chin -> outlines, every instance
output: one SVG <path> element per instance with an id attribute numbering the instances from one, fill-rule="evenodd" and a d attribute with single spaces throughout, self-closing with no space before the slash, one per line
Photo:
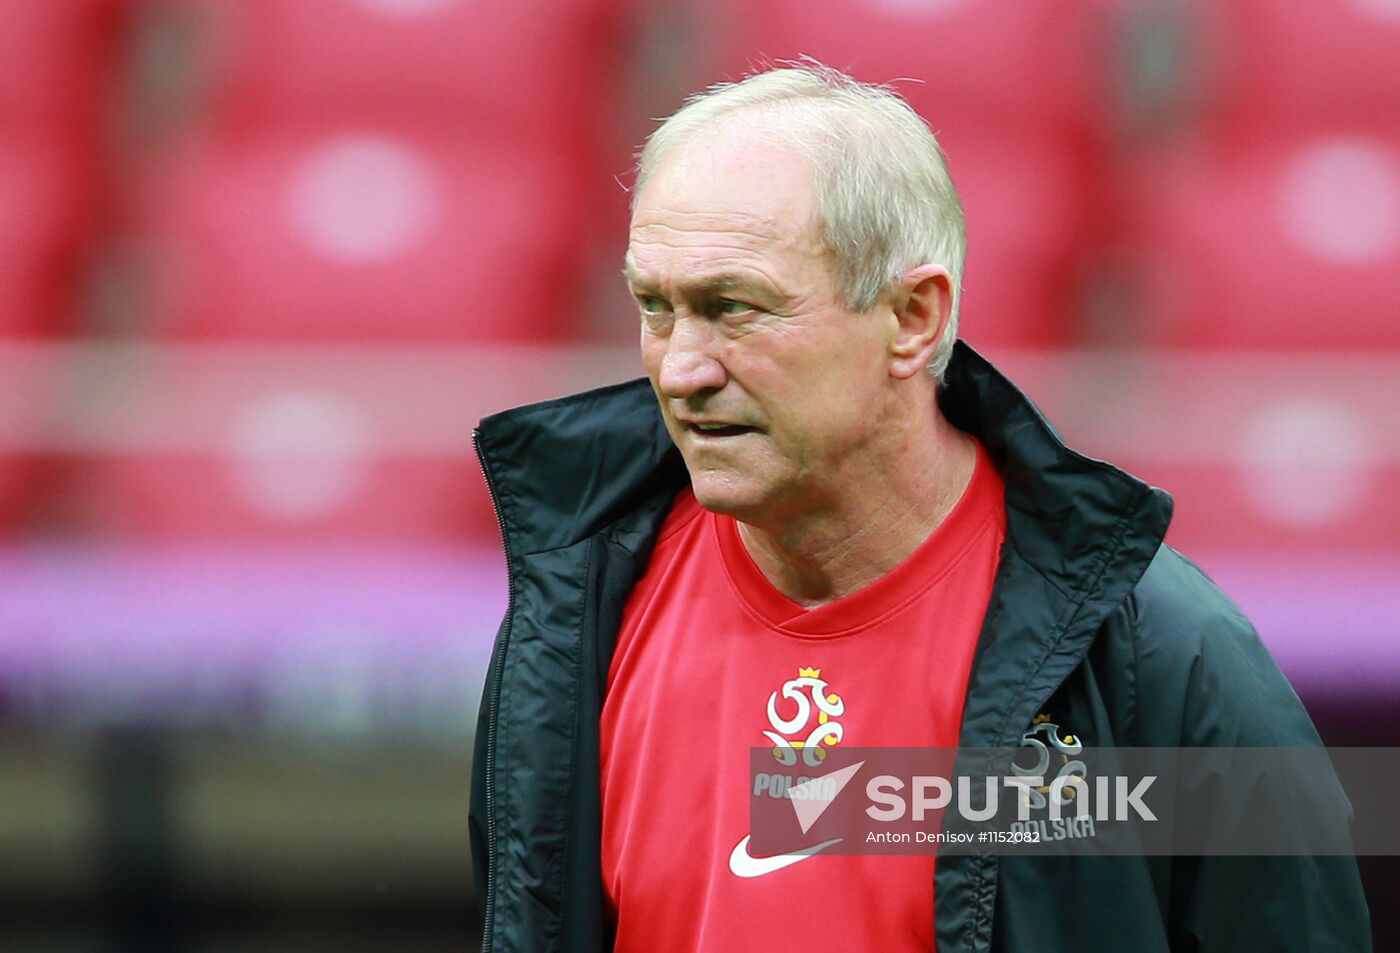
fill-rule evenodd
<path id="1" fill-rule="evenodd" d="M 741 520 L 754 516 L 763 510 L 767 495 L 752 486 L 737 485 L 732 481 L 707 474 L 692 477 L 692 487 L 698 503 L 705 509 Z"/>

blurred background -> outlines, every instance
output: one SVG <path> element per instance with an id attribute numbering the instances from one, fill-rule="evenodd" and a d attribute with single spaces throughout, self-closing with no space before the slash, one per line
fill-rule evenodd
<path id="1" fill-rule="evenodd" d="M 506 599 L 495 522 L 470 445 L 477 419 L 507 406 L 637 375 L 635 314 L 620 279 L 632 150 L 688 93 L 769 59 L 809 54 L 868 81 L 892 81 L 939 133 L 967 208 L 970 247 L 962 312 L 964 336 L 1012 374 L 1074 444 L 1169 489 L 1178 503 L 1169 540 L 1196 558 L 1247 610 L 1332 745 L 1400 744 L 1400 0 L 77 0 L 0 0 L 0 951 L 472 950 L 477 943 L 466 817 L 472 729 L 487 653 Z M 1393 858 L 1363 860 L 1380 949 L 1400 948 L 1400 879 Z"/>

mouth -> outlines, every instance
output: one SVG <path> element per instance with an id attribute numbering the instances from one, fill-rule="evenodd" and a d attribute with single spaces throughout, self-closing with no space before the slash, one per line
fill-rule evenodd
<path id="1" fill-rule="evenodd" d="M 702 439 L 722 439 L 757 432 L 757 428 L 738 424 L 682 422 L 685 429 L 692 434 Z"/>

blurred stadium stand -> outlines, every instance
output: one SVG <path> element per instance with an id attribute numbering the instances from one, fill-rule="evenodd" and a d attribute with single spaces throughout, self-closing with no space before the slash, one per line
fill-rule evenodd
<path id="1" fill-rule="evenodd" d="M 579 285 L 579 262 L 604 190 L 603 127 L 592 119 L 599 103 L 615 100 L 616 0 L 571 0 L 527 9 L 504 0 L 467 4 L 442 0 L 190 0 L 185 11 L 208 53 L 205 105 L 151 188 L 143 224 L 157 246 L 177 250 L 153 307 L 160 331 L 221 339 L 506 342 L 570 340 L 577 334 L 567 308 L 543 308 L 523 286 L 532 275 L 548 275 L 563 288 Z"/>
<path id="2" fill-rule="evenodd" d="M 695 89 L 767 60 L 807 55 L 901 90 L 939 132 L 968 211 L 969 257 L 962 314 L 965 337 L 1007 368 L 1073 442 L 1170 490 L 1178 503 L 1171 533 L 1250 613 L 1332 745 L 1397 745 L 1400 732 L 1400 192 L 1400 3 L 1395 0 L 738 0 L 647 4 L 620 0 L 0 0 L 0 805 L 0 950 L 467 950 L 476 942 L 465 812 L 476 695 L 505 595 L 494 520 L 470 446 L 474 422 L 503 407 L 636 375 L 633 316 L 617 275 L 625 235 L 628 156 L 648 127 Z M 1365 859 L 1378 949 L 1400 948 L 1395 859 Z"/>
<path id="3" fill-rule="evenodd" d="M 1144 337 L 1149 341 L 1193 348 L 1306 350 L 1400 348 L 1400 140 L 1400 7 L 1388 0 L 1305 0 L 1288 4 L 1239 0 L 1193 4 L 1196 45 L 1184 54 L 1199 76 L 1193 88 L 1179 90 L 1184 103 L 1180 121 L 1141 140 L 1125 215 L 1145 268 Z"/>

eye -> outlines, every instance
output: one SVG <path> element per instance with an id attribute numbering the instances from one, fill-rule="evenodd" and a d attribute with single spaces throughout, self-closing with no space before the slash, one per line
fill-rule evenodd
<path id="1" fill-rule="evenodd" d="M 720 298 L 717 303 L 717 310 L 719 314 L 727 316 L 737 316 L 757 310 L 754 306 L 745 302 L 726 298 Z"/>
<path id="2" fill-rule="evenodd" d="M 650 333 L 657 334 L 666 332 L 675 318 L 670 305 L 666 300 L 654 295 L 644 294 L 637 294 L 636 298 L 641 315 L 641 321 L 644 328 Z"/>
<path id="3" fill-rule="evenodd" d="M 636 296 L 638 304 L 643 313 L 651 315 L 654 314 L 660 314 L 668 310 L 667 303 L 658 297 L 652 295 L 640 294 Z"/>

